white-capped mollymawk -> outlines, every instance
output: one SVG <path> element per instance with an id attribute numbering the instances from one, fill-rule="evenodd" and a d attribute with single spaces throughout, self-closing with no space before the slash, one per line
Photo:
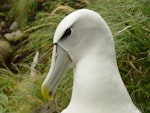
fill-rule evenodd
<path id="1" fill-rule="evenodd" d="M 70 103 L 66 109 L 61 112 L 64 113 L 141 113 L 134 105 L 127 91 L 119 73 L 116 61 L 114 42 L 112 34 L 108 26 L 101 16 L 97 13 L 91 10 L 85 9 L 80 9 L 70 14 L 63 19 L 58 26 L 55 32 L 53 43 L 54 44 L 51 67 L 49 72 L 47 76 L 42 85 L 41 91 L 44 97 L 51 99 L 57 85 L 68 66 L 72 61 L 74 70 L 73 89 Z"/>

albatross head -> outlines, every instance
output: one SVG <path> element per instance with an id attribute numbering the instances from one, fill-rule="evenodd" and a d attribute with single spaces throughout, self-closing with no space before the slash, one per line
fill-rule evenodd
<path id="1" fill-rule="evenodd" d="M 64 113 L 107 113 L 140 113 L 138 112 L 131 112 L 132 110 L 124 108 L 131 108 L 136 109 L 133 104 L 129 95 L 124 85 L 120 76 L 116 62 L 116 58 L 115 54 L 114 43 L 111 31 L 110 30 L 106 23 L 101 16 L 97 13 L 93 11 L 86 9 L 81 9 L 70 14 L 63 19 L 58 26 L 55 32 L 54 39 L 53 41 L 54 45 L 52 56 L 52 61 L 50 69 L 48 74 L 42 85 L 41 91 L 44 97 L 48 99 L 52 99 L 52 96 L 55 90 L 57 85 L 68 66 L 72 61 L 74 69 L 74 78 L 72 95 L 70 103 Z"/>
<path id="2" fill-rule="evenodd" d="M 55 32 L 54 38 L 53 41 L 54 45 L 52 59 L 51 67 L 49 72 L 42 86 L 42 92 L 43 96 L 49 99 L 51 99 L 57 84 L 61 78 L 69 64 L 71 61 L 75 65 L 82 59 L 88 56 L 90 56 L 94 54 L 100 54 L 102 57 L 106 55 L 108 57 L 114 57 L 114 47 L 113 40 L 110 29 L 109 28 L 101 16 L 97 13 L 91 10 L 85 9 L 81 9 L 70 14 L 63 19 L 58 26 Z"/>

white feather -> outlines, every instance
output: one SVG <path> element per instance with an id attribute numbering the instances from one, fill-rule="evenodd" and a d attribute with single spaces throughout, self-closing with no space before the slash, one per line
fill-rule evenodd
<path id="1" fill-rule="evenodd" d="M 112 34 L 109 28 L 106 23 L 101 16 L 97 13 L 93 11 L 86 9 L 82 9 L 72 13 L 65 18 L 61 21 L 56 30 L 54 37 L 54 43 L 58 43 L 65 51 L 67 51 L 71 58 L 74 66 L 74 73 L 73 90 L 71 100 L 68 106 L 62 113 L 141 113 L 134 105 L 128 93 L 120 76 L 117 65 L 113 38 Z M 65 31 L 65 30 L 69 28 L 72 30 L 71 35 L 64 40 L 60 40 Z"/>

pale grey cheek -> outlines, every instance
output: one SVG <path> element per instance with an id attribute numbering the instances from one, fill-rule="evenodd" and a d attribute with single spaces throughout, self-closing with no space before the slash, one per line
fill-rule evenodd
<path id="1" fill-rule="evenodd" d="M 66 39 L 62 40 L 61 39 L 58 43 L 64 50 L 69 51 L 73 49 L 77 44 L 78 43 L 75 38 L 74 36 L 68 36 Z"/>

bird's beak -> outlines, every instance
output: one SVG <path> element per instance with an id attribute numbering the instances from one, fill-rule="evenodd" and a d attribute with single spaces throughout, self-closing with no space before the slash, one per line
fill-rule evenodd
<path id="1" fill-rule="evenodd" d="M 52 100 L 52 96 L 55 90 L 58 83 L 62 77 L 62 76 L 67 68 L 70 62 L 70 58 L 65 50 L 57 44 L 55 44 L 53 49 L 52 58 L 51 66 L 48 74 L 42 85 L 41 89 L 42 95 L 46 98 L 50 100 Z"/>

